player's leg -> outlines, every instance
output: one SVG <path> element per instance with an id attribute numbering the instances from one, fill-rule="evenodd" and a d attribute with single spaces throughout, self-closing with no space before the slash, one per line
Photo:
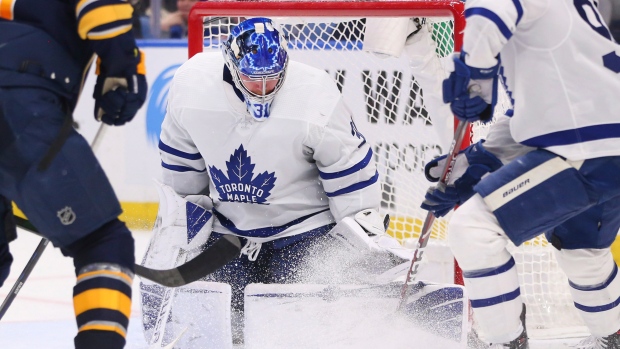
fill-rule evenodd
<path id="1" fill-rule="evenodd" d="M 620 307 L 615 300 L 620 299 L 620 277 L 617 266 L 614 261 L 609 248 L 618 233 L 620 226 L 620 196 L 595 206 L 584 212 L 568 220 L 547 234 L 547 238 L 556 248 L 556 257 L 560 266 L 568 276 L 571 293 L 578 311 L 594 336 L 599 338 L 612 337 L 605 340 L 615 342 L 610 348 L 620 347 L 620 335 L 616 333 L 620 330 Z"/>
<path id="2" fill-rule="evenodd" d="M 514 261 L 505 248 L 508 239 L 518 245 L 584 211 L 601 200 L 607 200 L 620 190 L 620 178 L 611 175 L 618 164 L 612 160 L 606 164 L 589 162 L 572 164 L 547 151 L 537 150 L 523 156 L 488 176 L 475 187 L 479 195 L 475 195 L 457 211 L 450 222 L 449 233 L 450 244 L 457 260 L 464 271 L 465 282 L 472 300 L 472 306 L 484 336 L 492 342 L 504 343 L 516 339 L 521 326 L 518 318 L 522 308 Z"/>
<path id="3" fill-rule="evenodd" d="M 489 343 L 507 343 L 522 335 L 524 331 L 524 326 L 520 320 L 523 304 L 520 294 L 520 290 L 516 266 L 513 258 L 506 248 L 509 239 L 502 230 L 496 218 L 486 205 L 480 195 L 474 195 L 454 213 L 449 224 L 448 233 L 449 243 L 456 259 L 463 271 L 464 281 L 481 335 Z"/>
<path id="4" fill-rule="evenodd" d="M 10 253 L 8 244 L 15 234 L 14 222 L 12 218 L 12 209 L 10 200 L 2 196 L 2 188 L 0 188 L 0 288 L 8 276 L 13 259 Z M 9 150 L 15 139 L 15 135 L 11 130 L 9 122 L 5 115 L 3 105 L 3 100 L 1 96 L 5 90 L 0 87 L 0 166 L 2 166 L 2 159 Z M 5 177 L 4 171 L 0 170 L 0 183 L 8 183 Z"/>
<path id="5" fill-rule="evenodd" d="M 73 290 L 73 299 L 78 329 L 78 333 L 75 339 L 76 349 L 89 348 L 104 349 L 123 348 L 130 315 L 131 305 L 134 256 L 134 241 L 129 230 L 122 221 L 114 219 L 84 237 L 62 249 L 64 254 L 73 257 L 77 278 L 77 283 Z"/>
<path id="6" fill-rule="evenodd" d="M 45 90 L 28 88 L 17 88 L 0 90 L 0 107 L 11 140 L 0 155 L 0 177 L 2 194 L 15 201 L 39 231 L 66 255 L 73 257 L 77 277 L 77 284 L 74 289 L 74 304 L 78 329 L 75 344 L 77 349 L 119 349 L 124 347 L 131 303 L 131 285 L 133 276 L 134 254 L 133 238 L 125 225 L 116 218 L 121 212 L 119 203 L 106 176 L 89 146 L 82 136 L 72 129 L 64 144 L 47 169 L 41 171 L 37 169 L 39 162 L 47 152 L 67 116 L 61 98 Z"/>
<path id="7" fill-rule="evenodd" d="M 9 249 L 9 242 L 16 238 L 15 225 L 12 217 L 13 213 L 10 201 L 0 195 L 0 288 L 8 276 L 13 259 Z"/>

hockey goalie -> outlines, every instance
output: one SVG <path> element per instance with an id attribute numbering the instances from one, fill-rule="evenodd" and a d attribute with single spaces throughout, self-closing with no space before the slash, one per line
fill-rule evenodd
<path id="1" fill-rule="evenodd" d="M 403 281 L 393 283 L 410 263 L 412 252 L 386 233 L 390 218 L 380 212 L 380 184 L 371 146 L 356 125 L 335 83 L 326 72 L 289 59 L 284 40 L 271 19 L 251 17 L 234 27 L 220 52 L 198 53 L 178 69 L 172 82 L 159 145 L 163 170 L 158 218 L 149 247 L 142 262 L 147 267 L 166 269 L 184 263 L 225 234 L 237 235 L 244 243 L 240 256 L 203 280 L 178 288 L 168 288 L 143 280 L 140 285 L 145 336 L 152 348 L 232 348 L 234 343 L 245 343 L 245 348 L 346 348 L 357 335 L 356 348 L 377 347 L 393 338 L 384 331 L 396 333 L 416 322 L 440 335 L 438 340 L 461 344 L 467 319 L 464 293 L 461 287 L 419 283 L 411 287 L 404 313 L 395 315 Z M 383 318 L 399 319 L 383 325 Z"/>

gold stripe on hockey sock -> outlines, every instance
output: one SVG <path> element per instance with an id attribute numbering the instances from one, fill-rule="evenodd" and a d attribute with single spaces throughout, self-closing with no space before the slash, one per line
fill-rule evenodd
<path id="1" fill-rule="evenodd" d="M 119 265 L 107 263 L 94 263 L 81 268 L 77 278 L 77 282 L 73 290 L 74 309 L 79 333 L 76 338 L 88 342 L 93 336 L 105 338 L 115 338 L 119 335 L 125 339 L 130 317 L 133 273 Z"/>
<path id="2" fill-rule="evenodd" d="M 15 1 L 17 0 L 0 0 L 0 18 L 3 18 L 9 20 L 13 20 L 14 18 L 14 9 Z"/>
<path id="3" fill-rule="evenodd" d="M 100 309 L 106 309 L 118 311 L 128 318 L 129 318 L 131 310 L 131 298 L 124 294 L 124 293 L 117 290 L 102 288 L 98 288 L 94 289 L 90 289 L 79 294 L 73 297 L 75 314 L 77 316 L 89 310 Z"/>

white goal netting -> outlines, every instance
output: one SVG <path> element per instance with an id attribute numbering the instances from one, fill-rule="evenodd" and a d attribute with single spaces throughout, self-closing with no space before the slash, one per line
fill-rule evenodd
<path id="1" fill-rule="evenodd" d="M 372 144 L 383 190 L 382 209 L 392 216 L 389 233 L 404 242 L 417 238 L 427 212 L 419 208 L 429 184 L 422 173 L 427 161 L 447 152 L 449 146 L 435 125 L 437 120 L 424 102 L 441 92 L 434 90 L 424 90 L 416 77 L 418 72 L 411 68 L 410 58 L 404 53 L 399 57 L 380 57 L 364 50 L 364 37 L 367 17 L 377 17 L 377 9 L 384 8 L 385 2 L 363 2 L 365 9 L 353 6 L 356 2 L 328 2 L 274 2 L 287 10 L 276 9 L 270 1 L 252 2 L 218 1 L 197 4 L 202 8 L 200 22 L 204 36 L 195 34 L 197 30 L 190 28 L 190 52 L 200 45 L 200 50 L 219 49 L 220 41 L 228 36 L 230 27 L 238 23 L 240 18 L 260 15 L 273 18 L 278 22 L 287 41 L 291 59 L 323 69 L 333 77 L 341 91 L 359 129 Z M 523 296 L 528 306 L 527 325 L 531 336 L 541 338 L 586 334 L 569 294 L 567 278 L 559 269 L 553 257 L 552 246 L 541 236 L 513 250 L 519 269 Z M 423 17 L 424 29 L 416 35 L 429 35 L 435 45 L 433 59 L 440 60 L 453 52 L 455 45 L 453 35 L 455 23 L 451 17 L 428 17 L 439 12 L 428 10 L 438 1 L 399 1 L 398 4 L 409 4 L 410 10 L 399 10 L 390 16 Z M 447 218 L 435 221 L 430 244 L 445 245 Z M 474 141 L 484 137 L 486 126 L 473 125 L 471 137 Z M 495 112 L 502 112 L 510 106 L 505 97 Z M 290 9 L 291 4 L 298 4 L 296 11 Z M 345 15 L 350 8 L 351 16 Z"/>

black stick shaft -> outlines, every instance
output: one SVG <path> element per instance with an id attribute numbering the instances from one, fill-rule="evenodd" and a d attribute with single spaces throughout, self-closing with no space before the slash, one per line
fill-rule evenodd
<path id="1" fill-rule="evenodd" d="M 0 307 L 0 320 L 3 317 L 29 276 L 42 255 L 45 249 L 49 242 L 49 240 L 45 238 L 42 238 L 30 259 L 26 265 L 24 269 L 16 281 L 11 290 Z"/>

